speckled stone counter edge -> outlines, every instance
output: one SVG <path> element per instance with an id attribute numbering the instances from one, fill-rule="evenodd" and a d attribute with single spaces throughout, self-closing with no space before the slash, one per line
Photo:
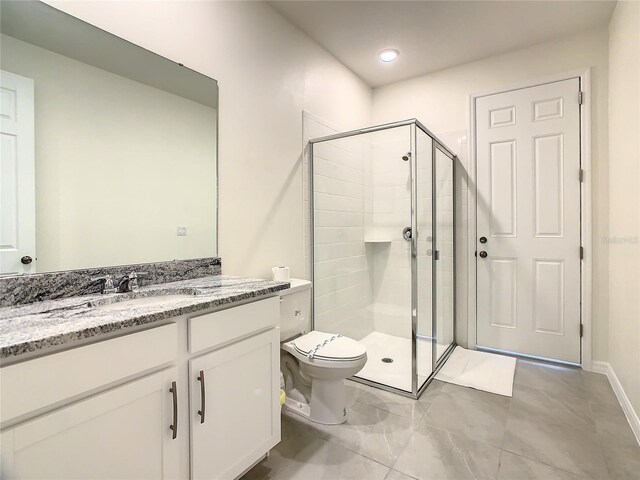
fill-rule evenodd
<path id="1" fill-rule="evenodd" d="M 214 285 L 209 285 L 212 277 L 192 280 L 196 288 L 201 289 L 203 284 L 212 290 L 202 292 L 202 296 L 196 296 L 179 304 L 152 307 L 134 308 L 115 312 L 97 313 L 91 309 L 72 304 L 59 310 L 36 313 L 39 304 L 33 304 L 34 316 L 32 321 L 27 313 L 16 321 L 9 320 L 12 330 L 5 333 L 0 354 L 2 360 L 27 353 L 67 344 L 71 345 L 76 341 L 126 329 L 212 308 L 235 304 L 239 302 L 278 292 L 291 286 L 288 282 L 275 282 L 257 279 L 247 279 L 231 277 L 217 276 Z M 54 316 L 53 325 L 63 330 L 55 333 L 51 331 L 43 336 L 37 322 L 40 316 Z M 15 341 L 11 338 L 13 333 L 21 333 L 25 330 L 34 330 L 32 338 Z M 162 287 L 151 287 L 155 293 L 173 291 Z M 191 282 L 187 281 L 177 283 L 178 288 L 184 288 L 183 284 Z M 89 321 L 82 314 L 93 317 Z M 82 327 L 76 326 L 74 322 L 80 322 Z M 67 303 L 71 300 L 61 300 Z"/>
<path id="2" fill-rule="evenodd" d="M 0 277 L 0 307 L 23 305 L 35 302 L 99 293 L 101 289 L 100 282 L 91 282 L 91 279 L 109 274 L 117 281 L 125 275 L 134 271 L 147 273 L 145 277 L 140 277 L 139 284 L 145 286 L 221 274 L 221 260 L 218 256 L 206 258 L 104 267 L 37 274 L 29 274 L 16 276 Z"/>

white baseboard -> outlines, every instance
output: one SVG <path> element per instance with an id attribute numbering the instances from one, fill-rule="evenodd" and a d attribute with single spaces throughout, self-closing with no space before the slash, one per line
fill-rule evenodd
<path id="1" fill-rule="evenodd" d="M 608 362 L 596 361 L 592 361 L 592 372 L 599 373 L 606 375 L 622 408 L 634 434 L 639 444 L 640 444 L 640 419 L 631 404 L 619 380 L 610 364 Z"/>

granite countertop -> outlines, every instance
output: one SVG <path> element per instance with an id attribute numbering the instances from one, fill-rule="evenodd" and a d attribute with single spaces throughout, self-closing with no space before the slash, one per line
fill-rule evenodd
<path id="1" fill-rule="evenodd" d="M 223 275 L 205 277 L 147 286 L 134 293 L 100 295 L 96 294 L 44 301 L 13 307 L 0 307 L 0 359 L 12 357 L 128 328 L 160 321 L 181 315 L 230 304 L 280 291 L 289 287 L 289 283 L 235 277 Z M 114 305 L 125 300 L 144 297 L 152 297 L 159 295 L 173 295 L 163 303 L 141 304 L 119 308 Z M 116 309 L 100 309 L 107 304 Z"/>

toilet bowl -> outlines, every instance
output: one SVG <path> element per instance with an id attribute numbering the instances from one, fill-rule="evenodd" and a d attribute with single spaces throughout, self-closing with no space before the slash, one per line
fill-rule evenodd
<path id="1" fill-rule="evenodd" d="M 283 407 L 286 411 L 300 415 L 314 422 L 330 425 L 344 423 L 347 419 L 344 379 L 354 375 L 363 368 L 367 360 L 365 347 L 357 341 L 339 334 L 319 331 L 310 331 L 310 305 L 311 283 L 304 280 L 291 279 L 291 289 L 281 292 L 281 345 L 281 370 L 284 376 L 286 399 Z"/>

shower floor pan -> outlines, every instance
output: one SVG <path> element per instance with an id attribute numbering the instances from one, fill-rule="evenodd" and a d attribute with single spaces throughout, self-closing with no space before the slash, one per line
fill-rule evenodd
<path id="1" fill-rule="evenodd" d="M 411 339 L 377 332 L 373 332 L 358 341 L 366 347 L 368 360 L 365 366 L 355 377 L 372 381 L 409 392 L 411 392 Z M 422 384 L 427 378 L 431 371 L 432 341 L 418 338 L 417 345 L 417 357 L 418 385 Z M 438 354 L 441 355 L 446 349 L 448 345 L 438 345 Z"/>

